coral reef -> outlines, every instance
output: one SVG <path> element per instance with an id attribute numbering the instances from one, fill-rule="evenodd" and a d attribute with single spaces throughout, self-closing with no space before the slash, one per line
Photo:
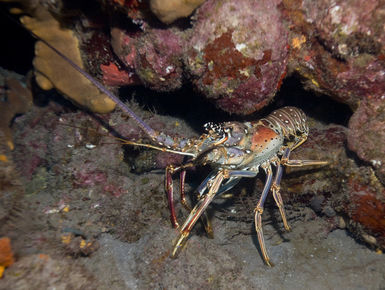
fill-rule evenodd
<path id="1" fill-rule="evenodd" d="M 48 90 L 54 87 L 75 103 L 92 111 L 102 113 L 109 112 L 115 108 L 115 103 L 107 96 L 103 94 L 89 81 L 81 75 L 64 60 L 42 42 L 38 41 L 35 48 L 36 56 L 34 60 L 35 72 L 37 82 L 43 89 Z M 42 8 L 36 10 L 34 17 L 23 16 L 20 21 L 31 31 L 52 45 L 81 67 L 83 67 L 78 41 L 72 30 L 61 28 L 59 22 L 46 10 Z"/>
<path id="2" fill-rule="evenodd" d="M 200 92 L 215 102 L 218 107 L 230 113 L 249 114 L 264 107 L 271 101 L 281 84 L 281 80 L 285 74 L 288 57 L 288 43 L 287 32 L 282 22 L 280 13 L 277 7 L 280 1 L 206 1 L 197 11 L 194 17 L 195 21 L 192 30 L 186 55 L 186 66 L 194 84 Z"/>
<path id="3" fill-rule="evenodd" d="M 385 69 L 384 52 L 385 34 L 383 28 L 377 24 L 383 22 L 384 3 L 380 1 L 334 1 L 325 0 L 321 1 L 283 1 L 287 18 L 292 24 L 291 29 L 291 37 L 292 51 L 290 65 L 290 70 L 299 72 L 304 78 L 306 87 L 325 94 L 356 109 L 361 99 L 370 98 L 381 98 L 385 91 L 385 77 L 383 73 Z"/>
<path id="4" fill-rule="evenodd" d="M 369 98 L 363 100 L 360 105 L 351 118 L 349 124 L 348 145 L 351 150 L 357 153 L 359 158 L 371 164 L 375 170 L 377 176 L 381 181 L 384 186 L 385 184 L 385 124 L 385 99 L 379 99 Z"/>
<path id="5" fill-rule="evenodd" d="M 184 76 L 193 83 L 196 89 L 222 109 L 231 113 L 248 114 L 260 109 L 269 103 L 281 85 L 286 73 L 299 72 L 308 88 L 328 95 L 356 109 L 360 100 L 367 97 L 381 98 L 385 90 L 383 73 L 384 67 L 383 30 L 377 25 L 382 16 L 382 6 L 378 1 L 374 0 L 368 5 L 362 5 L 362 1 L 334 2 L 327 0 L 314 3 L 310 1 L 236 1 L 212 1 L 204 2 L 195 12 L 191 29 L 176 28 L 176 26 L 159 29 L 154 23 L 146 11 L 149 7 L 139 1 L 107 1 L 107 6 L 117 7 L 116 13 L 121 13 L 123 8 L 137 26 L 112 25 L 111 34 L 111 41 L 101 30 L 106 28 L 108 21 L 104 21 L 103 29 L 96 25 L 87 27 L 93 20 L 90 15 L 83 14 L 83 27 L 88 28 L 83 31 L 74 25 L 74 30 L 79 34 L 83 44 L 88 43 L 83 50 L 84 58 L 93 63 L 90 67 L 96 74 L 101 72 L 103 80 L 109 85 L 116 86 L 141 84 L 158 91 L 172 91 L 181 87 Z M 63 42 L 74 43 L 73 37 L 58 34 L 62 40 L 54 44 L 60 48 Z M 40 73 L 37 80 L 47 89 L 52 85 Z M 64 4 L 59 10 L 47 5 L 55 13 L 70 13 Z M 110 43 L 122 63 L 116 62 L 110 51 Z M 160 0 L 156 6 L 154 0 L 149 6 L 166 8 Z M 292 24 L 288 28 L 283 17 Z M 71 53 L 79 48 L 70 47 Z M 104 15 L 103 7 L 98 13 Z M 94 51 L 107 52 L 95 54 Z M 92 29 L 91 37 L 87 36 Z M 167 3 L 172 6 L 177 4 Z"/>
<path id="6" fill-rule="evenodd" d="M 181 36 L 176 30 L 161 30 L 153 29 L 140 38 L 139 38 L 136 46 L 137 56 L 135 59 L 135 72 L 144 84 L 150 88 L 159 91 L 171 91 L 181 88 L 182 82 L 182 61 L 181 61 L 184 43 Z"/>
<path id="7" fill-rule="evenodd" d="M 157 17 L 160 20 L 164 23 L 169 24 L 180 18 L 186 17 L 190 15 L 194 10 L 202 4 L 206 0 L 150 0 L 150 9 Z"/>
<path id="8" fill-rule="evenodd" d="M 140 79 L 141 83 L 150 88 L 159 91 L 171 91 L 181 88 L 182 84 L 182 54 L 184 45 L 184 41 L 179 30 L 168 30 L 152 29 L 143 34 L 135 35 L 131 35 L 124 31 L 114 27 L 111 31 L 111 44 L 116 54 L 122 62 L 126 65 L 127 69 L 130 73 L 130 77 L 125 84 L 134 84 L 136 79 Z M 104 78 L 108 78 L 109 74 L 104 70 Z"/>
<path id="9" fill-rule="evenodd" d="M 19 75 L 0 68 L 0 113 L 1 117 L 0 122 L 0 131 L 3 135 L 2 142 L 5 142 L 12 151 L 14 149 L 14 145 L 11 131 L 10 127 L 12 119 L 18 114 L 22 114 L 28 111 L 32 104 L 32 96 L 31 92 L 26 83 L 23 77 Z"/>
<path id="10" fill-rule="evenodd" d="M 353 235 L 377 248 L 385 249 L 385 230 L 383 216 L 385 216 L 385 188 L 374 174 L 371 166 L 357 166 L 353 160 L 348 157 L 345 148 L 349 130 L 341 126 L 329 126 L 325 128 L 318 125 L 319 129 L 312 129 L 308 141 L 292 153 L 292 158 L 311 159 L 326 160 L 331 163 L 321 170 L 298 175 L 301 170 L 287 170 L 287 176 L 282 180 L 285 202 L 290 203 L 309 203 L 316 212 L 324 216 L 330 220 L 330 230 L 336 227 L 347 226 Z"/>
<path id="11" fill-rule="evenodd" d="M 216 2 L 208 1 L 196 10 L 192 29 L 181 31 L 175 28 L 161 29 L 147 27 L 144 33 L 132 33 L 116 28 L 111 29 L 111 44 L 115 52 L 130 73 L 134 73 L 146 87 L 159 91 L 172 91 L 180 88 L 183 82 L 183 72 L 198 90 L 215 103 L 220 108 L 230 113 L 249 114 L 267 105 L 272 99 L 279 88 L 286 73 L 286 67 L 288 56 L 288 43 L 287 32 L 281 20 L 279 11 L 277 7 L 278 1 L 271 3 L 267 1 L 258 2 L 240 1 L 236 3 L 229 1 Z M 110 78 L 108 69 L 104 68 L 104 79 L 120 79 L 122 83 L 129 84 L 134 83 L 125 76 L 112 69 Z"/>
<path id="12" fill-rule="evenodd" d="M 380 181 L 385 185 L 384 168 L 384 129 L 383 115 L 385 99 L 385 57 L 385 34 L 383 28 L 377 24 L 383 22 L 385 7 L 383 2 L 375 0 L 367 2 L 361 1 L 333 1 L 325 0 L 316 2 L 310 1 L 283 1 L 284 14 L 291 23 L 290 37 L 291 49 L 289 68 L 290 72 L 298 72 L 302 77 L 307 88 L 327 95 L 336 100 L 349 105 L 355 112 L 349 124 L 348 139 L 349 149 L 353 150 L 361 160 L 371 163 Z"/>

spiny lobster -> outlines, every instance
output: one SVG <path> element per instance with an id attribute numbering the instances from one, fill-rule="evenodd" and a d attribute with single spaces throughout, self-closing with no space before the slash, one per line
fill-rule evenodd
<path id="1" fill-rule="evenodd" d="M 260 198 L 255 210 L 255 226 L 263 258 L 267 265 L 272 266 L 265 246 L 262 227 L 262 216 L 264 205 L 267 195 L 271 191 L 278 207 L 286 230 L 290 230 L 287 220 L 280 192 L 280 183 L 283 172 L 283 166 L 326 165 L 326 161 L 302 160 L 290 160 L 289 156 L 292 151 L 306 141 L 309 130 L 304 112 L 296 107 L 286 107 L 276 110 L 266 117 L 255 122 L 227 122 L 220 124 L 209 123 L 205 124 L 206 133 L 196 138 L 189 139 L 169 136 L 161 132 L 157 132 L 149 126 L 108 89 L 50 44 L 32 33 L 37 38 L 53 50 L 109 97 L 126 113 L 130 116 L 152 141 L 155 145 L 136 142 L 122 139 L 123 144 L 141 146 L 187 156 L 188 160 L 186 164 L 176 167 L 171 165 L 166 168 L 166 180 L 165 184 L 172 224 L 180 233 L 174 246 L 171 256 L 176 257 L 185 243 L 191 230 L 199 218 L 201 218 L 208 206 L 215 197 L 229 190 L 237 184 L 243 177 L 247 178 L 256 177 L 261 168 L 266 174 L 266 181 Z M 193 166 L 210 164 L 214 169 L 197 189 L 198 195 L 198 201 L 193 209 L 189 208 L 186 201 L 184 189 L 186 169 Z M 191 211 L 182 226 L 178 224 L 174 207 L 173 186 L 172 175 L 180 171 L 181 199 L 182 204 Z M 208 222 L 205 222 L 206 231 L 211 234 L 212 230 Z M 276 168 L 274 180 L 272 165 Z"/>

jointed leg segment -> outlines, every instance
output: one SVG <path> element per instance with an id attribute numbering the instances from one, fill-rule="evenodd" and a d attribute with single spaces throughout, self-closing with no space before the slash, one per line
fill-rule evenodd
<path id="1" fill-rule="evenodd" d="M 167 195 L 168 202 L 170 213 L 170 218 L 173 228 L 179 228 L 179 224 L 177 221 L 175 210 L 174 202 L 173 183 L 172 175 L 180 170 L 180 194 L 181 202 L 186 209 L 190 211 L 192 209 L 188 205 L 185 196 L 185 188 L 184 190 L 185 184 L 186 168 L 193 166 L 191 163 L 187 163 L 186 165 L 175 168 L 172 164 L 166 167 L 165 178 L 165 187 Z"/>
<path id="2" fill-rule="evenodd" d="M 286 215 L 282 198 L 280 192 L 280 184 L 283 172 L 282 160 L 288 160 L 290 153 L 290 149 L 286 148 L 280 162 L 277 166 L 277 169 L 273 184 L 272 183 L 271 189 L 273 196 L 274 199 L 276 204 L 279 209 L 284 224 L 285 230 L 290 231 L 291 230 L 286 218 Z"/>
<path id="3" fill-rule="evenodd" d="M 255 227 L 260 247 L 263 258 L 265 262 L 268 266 L 273 266 L 273 265 L 270 261 L 269 257 L 268 257 L 265 245 L 264 240 L 262 225 L 262 216 L 264 208 L 264 203 L 269 192 L 272 184 L 272 170 L 271 165 L 269 165 L 266 170 L 266 180 L 265 185 L 258 203 L 255 209 Z"/>
<path id="4" fill-rule="evenodd" d="M 179 253 L 183 246 L 192 228 L 214 198 L 220 186 L 224 179 L 223 171 L 219 171 L 218 173 L 212 182 L 209 187 L 210 187 L 209 192 L 200 200 L 198 202 L 189 215 L 182 227 L 177 241 L 172 252 L 171 256 L 176 257 Z"/>

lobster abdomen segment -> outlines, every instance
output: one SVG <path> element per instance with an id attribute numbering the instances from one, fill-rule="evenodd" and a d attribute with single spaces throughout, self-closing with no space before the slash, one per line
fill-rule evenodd
<path id="1" fill-rule="evenodd" d="M 306 116 L 302 110 L 295 107 L 287 106 L 274 111 L 265 118 L 261 119 L 261 120 L 265 125 L 275 129 L 281 131 L 284 137 L 289 139 L 294 136 L 296 138 L 298 134 L 307 136 L 309 129 L 306 120 Z"/>

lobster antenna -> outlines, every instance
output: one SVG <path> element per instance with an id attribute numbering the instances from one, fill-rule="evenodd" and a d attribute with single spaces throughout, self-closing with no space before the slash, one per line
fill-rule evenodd
<path id="1" fill-rule="evenodd" d="M 121 138 L 115 138 L 118 140 L 122 142 L 122 144 L 127 145 L 131 145 L 149 148 L 164 152 L 168 152 L 176 154 L 194 157 L 196 157 L 195 153 L 183 152 L 171 149 L 150 144 L 142 143 L 137 142 L 128 140 Z"/>
<path id="2" fill-rule="evenodd" d="M 137 124 L 150 138 L 155 139 L 157 135 L 156 131 L 154 130 L 148 125 L 138 116 L 127 106 L 113 93 L 109 90 L 101 83 L 80 67 L 69 58 L 49 43 L 43 39 L 37 36 L 35 33 L 31 32 L 34 37 L 41 41 L 61 57 L 65 60 L 74 68 L 85 77 L 101 91 L 105 94 L 117 104 L 123 111 L 129 115 L 129 117 L 133 119 Z"/>
<path id="3" fill-rule="evenodd" d="M 29 31 L 30 34 L 37 39 L 42 42 L 46 45 L 62 58 L 66 61 L 75 69 L 86 78 L 102 92 L 107 95 L 110 99 L 114 101 L 118 107 L 126 113 L 132 118 L 135 122 L 151 139 L 156 140 L 159 134 L 153 129 L 143 120 L 138 116 L 127 106 L 113 93 L 108 89 L 100 82 L 93 77 L 83 69 L 80 67 L 69 58 L 56 48 L 48 42 L 37 35 L 33 32 Z M 6 14 L 10 19 L 18 25 L 26 29 L 21 23 L 13 18 Z"/>

